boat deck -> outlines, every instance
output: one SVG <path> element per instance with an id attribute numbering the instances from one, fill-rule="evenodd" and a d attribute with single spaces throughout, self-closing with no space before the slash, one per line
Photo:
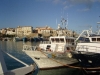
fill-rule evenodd
<path id="1" fill-rule="evenodd" d="M 48 69 L 53 68 L 64 67 L 68 67 L 69 65 L 77 63 L 77 60 L 72 58 L 65 58 L 67 57 L 63 58 L 65 57 L 60 57 L 60 58 L 53 55 L 52 56 L 50 55 L 45 55 L 47 54 L 40 51 L 36 51 L 38 50 L 34 51 L 25 51 L 25 53 L 31 57 L 36 63 L 39 68 L 42 69 Z"/>

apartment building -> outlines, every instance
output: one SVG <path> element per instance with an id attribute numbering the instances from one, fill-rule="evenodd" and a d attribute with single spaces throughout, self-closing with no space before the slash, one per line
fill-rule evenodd
<path id="1" fill-rule="evenodd" d="M 38 35 L 42 35 L 44 37 L 49 37 L 51 34 L 52 29 L 53 30 L 51 27 L 47 26 L 43 27 L 38 27 L 34 28 L 38 31 Z"/>
<path id="2" fill-rule="evenodd" d="M 6 31 L 6 35 L 16 35 L 15 28 L 7 28 Z"/>
<path id="3" fill-rule="evenodd" d="M 16 28 L 16 32 L 17 36 L 27 36 L 31 34 L 32 32 L 33 34 L 33 27 L 31 26 L 22 26 L 24 27 L 19 26 Z"/>

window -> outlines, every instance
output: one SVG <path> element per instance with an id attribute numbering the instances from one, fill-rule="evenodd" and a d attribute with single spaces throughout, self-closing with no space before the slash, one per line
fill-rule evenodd
<path id="1" fill-rule="evenodd" d="M 61 40 L 59 41 L 64 42 L 64 39 L 62 38 L 59 39 Z"/>
<path id="2" fill-rule="evenodd" d="M 68 39 L 66 39 L 66 44 L 68 41 Z"/>
<path id="3" fill-rule="evenodd" d="M 59 42 L 59 38 L 55 38 L 56 42 Z"/>
<path id="4" fill-rule="evenodd" d="M 74 39 L 72 39 L 71 42 L 74 42 Z"/>
<path id="5" fill-rule="evenodd" d="M 100 38 L 97 38 L 97 41 L 100 41 Z"/>
<path id="6" fill-rule="evenodd" d="M 90 42 L 89 38 L 85 38 L 85 42 Z"/>
<path id="7" fill-rule="evenodd" d="M 92 38 L 92 41 L 96 41 L 96 38 Z"/>
<path id="8" fill-rule="evenodd" d="M 51 41 L 54 42 L 54 38 L 51 38 Z"/>

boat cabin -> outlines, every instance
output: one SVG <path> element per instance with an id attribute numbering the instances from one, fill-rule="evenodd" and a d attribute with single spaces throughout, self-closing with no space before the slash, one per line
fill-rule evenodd
<path id="1" fill-rule="evenodd" d="M 100 42 L 100 36 L 96 36 L 94 37 L 90 37 L 90 42 Z"/>
<path id="2" fill-rule="evenodd" d="M 79 41 L 77 43 L 76 50 L 79 51 L 87 52 L 100 53 L 100 35 L 91 33 L 91 35 L 88 30 L 84 30 L 84 32 L 82 32 L 76 40 L 77 41 Z M 80 36 L 85 32 L 87 32 L 87 34 L 85 33 L 86 36 L 82 37 L 84 36 Z"/>
<path id="3" fill-rule="evenodd" d="M 75 41 L 75 38 L 74 37 L 60 36 L 53 36 L 55 37 L 50 37 L 49 42 L 50 43 L 42 43 L 44 42 L 40 43 L 39 47 L 44 50 L 49 50 L 55 52 L 55 51 L 58 52 L 65 52 L 66 50 L 70 50 L 70 48 L 73 49 L 75 48 L 73 48 L 75 44 L 74 45 Z"/>
<path id="4" fill-rule="evenodd" d="M 95 42 L 100 42 L 100 36 L 96 35 L 94 36 L 84 37 L 80 37 L 78 40 L 78 41 L 83 42 L 92 42 L 90 43 Z"/>
<path id="5" fill-rule="evenodd" d="M 72 37 L 60 36 L 56 36 L 58 37 L 50 37 L 50 40 L 51 44 L 74 44 L 74 40 L 76 40 Z"/>

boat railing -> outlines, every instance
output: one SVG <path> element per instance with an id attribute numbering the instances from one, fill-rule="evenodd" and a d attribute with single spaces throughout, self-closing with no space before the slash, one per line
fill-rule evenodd
<path id="1" fill-rule="evenodd" d="M 82 51 L 91 52 L 100 53 L 100 47 L 96 46 L 83 45 L 77 45 L 76 50 L 78 51 Z"/>
<path id="2" fill-rule="evenodd" d="M 51 42 L 49 41 L 40 41 L 40 44 L 51 44 Z"/>
<path id="3" fill-rule="evenodd" d="M 26 51 L 35 51 L 36 50 L 38 46 L 33 46 L 27 45 L 23 45 L 23 50 Z"/>

